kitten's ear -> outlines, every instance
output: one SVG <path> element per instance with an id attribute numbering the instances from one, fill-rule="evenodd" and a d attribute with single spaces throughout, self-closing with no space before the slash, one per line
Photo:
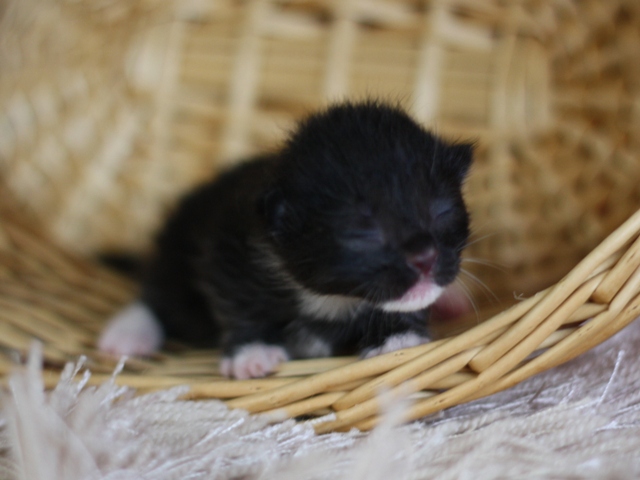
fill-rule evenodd
<path id="1" fill-rule="evenodd" d="M 447 162 L 447 166 L 457 177 L 458 181 L 462 182 L 467 175 L 473 159 L 474 151 L 474 144 L 470 143 L 459 143 L 451 146 L 450 149 L 450 156 Z"/>
<path id="2" fill-rule="evenodd" d="M 277 187 L 271 187 L 259 197 L 257 206 L 259 215 L 264 219 L 268 234 L 273 237 L 278 237 L 282 231 L 284 226 L 284 221 L 287 211 L 287 203 L 281 190 Z"/>

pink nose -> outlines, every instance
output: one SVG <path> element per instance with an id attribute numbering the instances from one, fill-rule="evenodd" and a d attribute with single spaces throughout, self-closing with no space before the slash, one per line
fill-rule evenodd
<path id="1" fill-rule="evenodd" d="M 433 249 L 429 249 L 414 255 L 409 256 L 408 260 L 411 266 L 423 274 L 426 275 L 430 273 L 435 263 L 437 258 L 437 252 Z"/>

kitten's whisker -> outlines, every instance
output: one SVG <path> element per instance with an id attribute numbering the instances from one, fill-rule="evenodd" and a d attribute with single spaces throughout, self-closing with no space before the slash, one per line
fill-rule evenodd
<path id="1" fill-rule="evenodd" d="M 472 294 L 471 290 L 464 282 L 461 277 L 456 277 L 455 282 L 460 288 L 469 301 L 474 311 L 476 318 L 477 323 L 479 323 L 479 310 L 475 301 Z"/>
<path id="2" fill-rule="evenodd" d="M 463 245 L 460 249 L 461 250 L 465 249 L 481 241 L 491 237 L 497 235 L 497 232 L 491 232 L 493 233 L 486 234 L 480 237 L 473 239 L 472 241 L 466 242 Z"/>
<path id="3" fill-rule="evenodd" d="M 461 257 L 461 263 L 468 263 L 477 264 L 493 268 L 506 274 L 506 265 L 486 260 L 470 257 Z"/>
<path id="4" fill-rule="evenodd" d="M 459 273 L 465 274 L 471 280 L 475 283 L 480 286 L 482 290 L 489 299 L 492 297 L 497 301 L 500 301 L 497 295 L 481 280 L 475 275 L 471 273 L 465 269 L 461 268 Z"/>
<path id="5" fill-rule="evenodd" d="M 433 177 L 434 176 L 435 168 L 436 163 L 438 146 L 438 142 L 435 142 L 433 154 L 432 156 L 430 173 Z"/>
<path id="6" fill-rule="evenodd" d="M 474 221 L 472 225 L 470 225 L 471 231 L 473 236 L 477 235 L 480 232 L 482 232 L 486 230 L 486 226 L 491 224 L 491 220 L 486 220 L 480 225 L 479 225 Z M 476 220 L 475 217 L 474 220 Z"/>

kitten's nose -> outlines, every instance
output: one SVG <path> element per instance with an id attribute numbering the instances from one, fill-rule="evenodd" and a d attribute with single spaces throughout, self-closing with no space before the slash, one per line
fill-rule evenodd
<path id="1" fill-rule="evenodd" d="M 408 261 L 410 265 L 424 275 L 428 275 L 431 271 L 436 261 L 437 257 L 437 253 L 434 248 L 430 248 L 419 253 L 408 256 Z"/>

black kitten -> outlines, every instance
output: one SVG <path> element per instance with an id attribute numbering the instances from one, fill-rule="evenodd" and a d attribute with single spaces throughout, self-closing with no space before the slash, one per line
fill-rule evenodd
<path id="1" fill-rule="evenodd" d="M 246 162 L 196 190 L 184 200 L 159 236 L 158 252 L 150 266 L 140 300 L 114 319 L 99 341 L 101 349 L 119 354 L 147 354 L 160 346 L 164 334 L 201 345 L 221 342 L 224 354 L 222 374 L 239 378 L 262 377 L 286 359 L 344 354 L 357 349 L 366 357 L 427 342 L 426 321 L 427 309 L 458 274 L 461 251 L 468 239 L 469 221 L 460 188 L 472 160 L 472 146 L 447 143 L 428 132 L 399 109 L 371 102 L 334 106 L 303 121 L 280 153 Z"/>

